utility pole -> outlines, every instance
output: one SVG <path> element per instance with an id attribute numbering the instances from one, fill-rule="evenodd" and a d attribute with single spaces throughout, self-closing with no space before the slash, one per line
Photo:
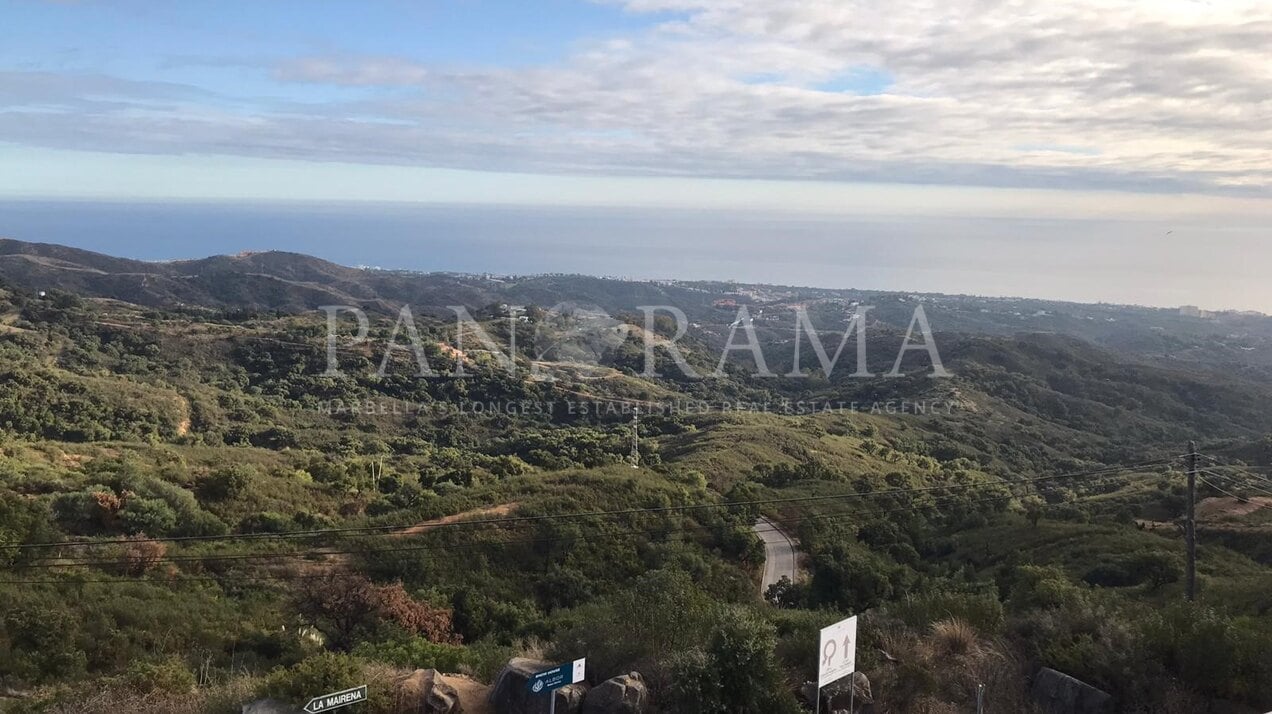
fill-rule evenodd
<path id="1" fill-rule="evenodd" d="M 632 428 L 632 443 L 630 459 L 632 468 L 639 468 L 640 459 L 639 452 L 639 407 L 636 407 L 633 415 Z"/>
<path id="2" fill-rule="evenodd" d="M 1196 596 L 1196 543 L 1195 520 L 1196 483 L 1197 471 L 1197 454 L 1195 441 L 1190 441 L 1187 459 L 1188 470 L 1187 475 L 1187 499 L 1185 533 L 1187 550 L 1186 579 L 1186 596 L 1188 601 L 1194 601 Z"/>

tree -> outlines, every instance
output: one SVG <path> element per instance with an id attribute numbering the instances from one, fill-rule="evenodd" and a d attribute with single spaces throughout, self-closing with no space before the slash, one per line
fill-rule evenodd
<path id="1" fill-rule="evenodd" d="M 815 553 L 813 560 L 814 577 L 810 589 L 810 597 L 814 605 L 830 605 L 852 612 L 859 612 L 876 606 L 893 595 L 895 591 L 893 580 L 899 567 L 872 552 L 837 544 Z"/>
<path id="2" fill-rule="evenodd" d="M 1022 504 L 1026 517 L 1035 529 L 1043 515 L 1045 502 L 1039 497 L 1035 495 L 1031 495 L 1022 499 Z"/>
<path id="3" fill-rule="evenodd" d="M 55 529 L 51 526 L 49 509 L 45 502 L 27 499 L 12 491 L 2 491 L 0 495 L 0 565 L 9 565 L 21 558 L 28 556 L 28 552 L 11 547 L 23 543 L 56 540 L 60 539 Z"/>
<path id="4" fill-rule="evenodd" d="M 779 581 L 769 586 L 764 595 L 766 601 L 778 607 L 789 608 L 796 608 L 801 607 L 807 602 L 807 587 L 801 584 L 793 583 L 789 577 L 783 575 Z"/>
<path id="5" fill-rule="evenodd" d="M 722 610 L 704 648 L 691 650 L 679 656 L 673 669 L 672 695 L 685 711 L 695 711 L 707 714 L 728 714 L 734 712 L 764 712 L 773 714 L 799 711 L 785 684 L 783 673 L 775 657 L 776 634 L 773 626 L 751 610 L 738 605 Z"/>

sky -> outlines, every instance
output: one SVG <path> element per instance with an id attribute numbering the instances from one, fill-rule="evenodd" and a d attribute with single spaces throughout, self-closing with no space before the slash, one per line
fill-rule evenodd
<path id="1" fill-rule="evenodd" d="M 556 0 L 200 1 L 0 0 L 0 235 L 94 246 L 140 257 L 193 257 L 178 252 L 223 252 L 252 234 L 256 249 L 307 247 L 285 236 L 306 224 L 316 255 L 347 258 L 346 240 L 301 217 L 338 201 L 343 215 L 365 214 L 357 230 L 374 230 L 383 206 L 417 206 L 419 211 L 388 210 L 402 224 L 363 241 L 363 263 L 398 267 L 406 254 L 440 256 L 402 266 L 430 269 L 505 269 L 499 256 L 555 256 L 548 270 L 695 278 L 735 278 L 914 290 L 935 283 L 947 291 L 1259 309 L 1272 312 L 1272 242 L 1272 5 L 1264 0 L 945 0 Z M 144 225 L 161 203 L 212 204 L 262 222 L 236 236 L 200 232 L 200 241 L 177 241 Z M 113 227 L 109 236 L 68 230 L 66 204 Z M 465 244 L 492 240 L 507 250 L 464 254 Z M 1165 287 L 1183 265 L 1192 274 L 1184 287 Z M 762 257 L 775 241 L 784 249 L 780 261 Z"/>

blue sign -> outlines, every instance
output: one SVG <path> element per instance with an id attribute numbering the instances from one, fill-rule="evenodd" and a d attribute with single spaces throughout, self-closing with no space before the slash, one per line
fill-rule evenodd
<path id="1" fill-rule="evenodd" d="M 545 671 L 532 675 L 527 682 L 528 689 L 535 694 L 543 694 L 551 692 L 574 683 L 580 682 L 584 679 L 585 665 L 585 657 L 570 663 L 566 663 Z"/>

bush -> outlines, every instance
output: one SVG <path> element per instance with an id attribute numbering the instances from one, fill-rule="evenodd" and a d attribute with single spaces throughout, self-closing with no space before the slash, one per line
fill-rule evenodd
<path id="1" fill-rule="evenodd" d="M 281 513 L 267 511 L 248 516 L 240 521 L 237 530 L 241 533 L 284 533 L 294 529 L 292 519 Z"/>
<path id="2" fill-rule="evenodd" d="M 255 479 L 257 475 L 256 469 L 250 466 L 238 464 L 218 469 L 203 479 L 199 486 L 204 497 L 213 500 L 223 500 L 237 498 L 244 492 Z"/>
<path id="3" fill-rule="evenodd" d="M 1211 608 L 1189 603 L 1175 603 L 1150 614 L 1141 629 L 1147 649 L 1190 685 L 1210 695 L 1235 699 L 1264 707 L 1272 698 L 1272 661 L 1268 648 L 1272 640 L 1272 629 L 1267 622 L 1254 618 L 1234 618 Z"/>
<path id="4" fill-rule="evenodd" d="M 458 672 L 465 668 L 473 669 L 473 662 L 466 647 L 457 645 L 433 642 L 421 637 L 416 637 L 411 639 L 378 643 L 360 643 L 353 651 L 354 655 L 361 658 L 415 669 L 430 668 L 449 673 Z"/>
<path id="5" fill-rule="evenodd" d="M 167 503 L 161 500 L 134 497 L 127 500 L 126 504 L 120 513 L 120 522 L 124 531 L 130 535 L 144 534 L 152 536 L 166 535 L 174 529 L 177 523 L 177 515 Z"/>
<path id="6" fill-rule="evenodd" d="M 705 714 L 727 714 L 733 712 L 761 712 L 776 714 L 800 710 L 786 687 L 774 653 L 776 640 L 774 627 L 752 611 L 739 606 L 719 611 L 719 618 L 704 649 L 693 648 L 674 658 L 672 666 L 671 702 L 674 710 L 701 712 Z"/>
<path id="7" fill-rule="evenodd" d="M 311 698 L 319 694 L 337 691 L 363 684 L 362 666 L 359 660 L 349 655 L 326 652 L 306 659 L 291 667 L 276 669 L 268 676 L 260 691 L 260 696 L 274 698 L 302 706 Z"/>
<path id="8" fill-rule="evenodd" d="M 1182 568 L 1177 559 L 1167 553 L 1155 552 L 1143 552 L 1113 559 L 1095 566 L 1083 576 L 1083 580 L 1089 584 L 1102 587 L 1123 587 L 1147 584 L 1153 589 L 1157 589 L 1164 584 L 1177 581 L 1182 575 Z"/>
<path id="9" fill-rule="evenodd" d="M 25 543 L 61 540 L 60 536 L 50 524 L 51 517 L 47 502 L 26 499 L 14 492 L 6 490 L 0 493 L 0 565 L 9 565 L 28 554 L 23 551 L 9 547 Z"/>
<path id="10" fill-rule="evenodd" d="M 175 693 L 192 691 L 196 685 L 195 677 L 187 665 L 180 658 L 173 657 L 158 661 L 146 660 L 136 660 L 129 666 L 120 679 L 126 687 L 140 693 L 165 692 Z"/>

